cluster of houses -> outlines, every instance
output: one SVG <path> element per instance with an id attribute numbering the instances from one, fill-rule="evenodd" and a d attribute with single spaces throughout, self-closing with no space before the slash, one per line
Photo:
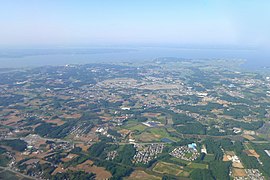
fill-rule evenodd
<path id="1" fill-rule="evenodd" d="M 174 149 L 170 154 L 171 156 L 182 159 L 188 161 L 193 161 L 198 158 L 200 154 L 197 150 L 197 146 L 196 143 L 192 143 L 185 146 L 181 146 Z"/>
<path id="2" fill-rule="evenodd" d="M 133 158 L 133 162 L 136 163 L 142 163 L 146 164 L 157 157 L 158 154 L 162 153 L 164 146 L 164 144 L 152 144 L 144 146 L 142 145 L 136 144 L 134 145 L 137 151 Z"/>
<path id="3" fill-rule="evenodd" d="M 245 169 L 246 175 L 241 177 L 235 177 L 234 180 L 265 180 L 265 179 L 262 173 L 257 169 Z"/>

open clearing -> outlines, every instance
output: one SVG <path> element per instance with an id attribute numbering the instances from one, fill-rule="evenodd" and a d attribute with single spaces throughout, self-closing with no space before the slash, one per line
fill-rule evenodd
<path id="1" fill-rule="evenodd" d="M 204 159 L 205 162 L 209 162 L 214 160 L 215 158 L 216 157 L 212 154 L 207 154 Z"/>
<path id="2" fill-rule="evenodd" d="M 185 160 L 179 158 L 171 157 L 170 160 L 176 163 L 186 164 L 186 165 L 190 163 L 189 161 L 185 161 Z"/>
<path id="3" fill-rule="evenodd" d="M 143 116 L 151 118 L 157 118 L 162 114 L 160 113 L 143 113 Z"/>
<path id="4" fill-rule="evenodd" d="M 169 174 L 177 176 L 178 176 L 184 171 L 180 168 L 181 167 L 176 165 L 176 164 L 167 163 L 163 162 L 158 162 L 154 168 L 153 169 L 154 172 L 165 174 Z"/>
<path id="5" fill-rule="evenodd" d="M 80 170 L 84 171 L 88 173 L 92 172 L 96 174 L 96 179 L 99 180 L 108 179 L 112 177 L 111 173 L 109 171 L 105 170 L 106 169 L 102 167 L 98 167 L 92 164 L 94 163 L 90 160 L 85 161 L 84 163 L 80 164 L 75 167 L 71 167 L 68 169 L 77 171 Z"/>
<path id="6" fill-rule="evenodd" d="M 59 126 L 64 124 L 65 122 L 60 119 L 49 119 L 44 121 L 47 123 L 51 123 L 55 124 Z"/>
<path id="7" fill-rule="evenodd" d="M 82 148 L 82 151 L 87 152 L 88 152 L 88 150 L 90 146 L 91 145 L 87 145 L 83 143 L 78 143 L 80 144 L 76 144 L 76 146 Z"/>
<path id="8" fill-rule="evenodd" d="M 252 136 L 250 135 L 245 134 L 247 135 L 243 135 L 244 138 L 249 140 L 252 141 L 256 139 Z"/>
<path id="9" fill-rule="evenodd" d="M 258 154 L 257 153 L 255 150 L 246 150 L 244 151 L 248 156 L 252 156 L 258 158 L 261 156 Z"/>
<path id="10" fill-rule="evenodd" d="M 250 143 L 245 143 L 243 144 L 245 149 L 248 150 L 252 150 L 253 148 Z"/>
<path id="11" fill-rule="evenodd" d="M 158 136 L 156 136 L 152 134 L 147 132 L 143 132 L 143 133 L 137 136 L 136 139 L 137 139 L 142 142 L 145 142 L 158 141 L 156 140 L 161 138 Z"/>
<path id="12" fill-rule="evenodd" d="M 13 113 L 11 113 L 3 118 L 7 119 L 5 121 L 1 121 L 1 124 L 4 125 L 11 125 L 9 126 L 14 125 L 23 119 L 16 114 L 19 114 L 19 111 L 18 110 L 14 110 Z"/>
<path id="13" fill-rule="evenodd" d="M 150 133 L 156 135 L 154 136 L 158 136 L 162 138 L 169 137 L 170 136 L 166 131 L 164 128 L 153 128 L 149 129 L 149 131 Z"/>
<path id="14" fill-rule="evenodd" d="M 247 176 L 247 175 L 244 169 L 233 168 L 232 171 L 233 176 L 236 177 L 243 177 Z"/>
<path id="15" fill-rule="evenodd" d="M 244 167 L 241 162 L 233 162 L 232 165 L 233 167 L 243 169 Z"/>
<path id="16" fill-rule="evenodd" d="M 145 172 L 141 170 L 136 170 L 128 177 L 124 179 L 131 180 L 160 180 L 163 178 L 159 177 L 152 175 L 148 174 Z"/>
<path id="17" fill-rule="evenodd" d="M 63 162 L 67 162 L 70 161 L 78 156 L 77 154 L 68 154 L 66 157 L 61 159 Z"/>
<path id="18" fill-rule="evenodd" d="M 142 131 L 146 129 L 147 127 L 146 126 L 142 124 L 140 124 L 126 128 L 132 131 Z"/>
<path id="19" fill-rule="evenodd" d="M 208 169 L 208 165 L 207 164 L 195 163 L 193 162 L 189 164 L 188 165 L 189 168 L 200 169 Z"/>

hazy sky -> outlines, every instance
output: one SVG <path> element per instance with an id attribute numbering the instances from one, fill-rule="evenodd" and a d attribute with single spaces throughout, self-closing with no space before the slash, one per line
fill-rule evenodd
<path id="1" fill-rule="evenodd" d="M 0 5 L 0 46 L 21 45 L 60 45 L 83 44 L 101 45 L 122 44 L 144 44 L 215 45 L 259 46 L 265 47 L 269 45 L 270 41 L 270 0 L 1 0 Z"/>

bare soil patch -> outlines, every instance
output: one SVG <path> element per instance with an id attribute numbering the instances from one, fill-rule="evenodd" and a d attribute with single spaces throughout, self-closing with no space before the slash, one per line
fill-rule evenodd
<path id="1" fill-rule="evenodd" d="M 243 169 L 244 167 L 240 161 L 240 163 L 238 162 L 233 162 L 232 165 L 233 167 Z"/>
<path id="2" fill-rule="evenodd" d="M 255 140 L 255 138 L 250 135 L 241 135 L 246 139 L 247 139 L 251 141 Z"/>
<path id="3" fill-rule="evenodd" d="M 60 119 L 47 119 L 49 120 L 45 120 L 45 122 L 50 123 L 57 124 L 59 126 L 64 124 L 65 122 Z"/>
<path id="4" fill-rule="evenodd" d="M 67 162 L 72 160 L 73 159 L 79 155 L 76 154 L 68 154 L 66 157 L 61 159 L 63 162 Z"/>
<path id="5" fill-rule="evenodd" d="M 163 178 L 152 175 L 148 174 L 145 172 L 141 170 L 136 170 L 133 172 L 132 173 L 128 178 L 125 179 L 132 180 L 160 180 Z"/>
<path id="6" fill-rule="evenodd" d="M 246 177 L 247 175 L 244 169 L 233 168 L 232 171 L 233 176 L 236 177 Z"/>
<path id="7" fill-rule="evenodd" d="M 81 114 L 64 114 L 63 117 L 67 119 L 77 119 L 81 117 Z"/>
<path id="8" fill-rule="evenodd" d="M 244 151 L 248 156 L 252 156 L 258 158 L 261 156 L 258 154 L 257 153 L 255 150 L 246 150 Z"/>
<path id="9" fill-rule="evenodd" d="M 227 161 L 225 162 L 230 161 L 225 153 L 223 156 L 223 161 Z"/>
<path id="10" fill-rule="evenodd" d="M 79 170 L 80 170 L 84 171 L 88 173 L 90 173 L 91 172 L 96 174 L 96 178 L 97 180 L 101 180 L 108 179 L 112 177 L 111 173 L 108 171 L 104 169 L 106 168 L 100 167 L 96 167 L 98 166 L 93 165 L 93 161 L 89 160 L 88 160 L 83 163 L 76 166 L 77 167 L 71 167 L 67 169 L 78 171 Z"/>
<path id="11" fill-rule="evenodd" d="M 76 146 L 82 148 L 82 151 L 88 152 L 86 151 L 89 149 L 90 145 L 87 145 L 83 143 L 79 143 L 81 144 L 76 144 Z"/>

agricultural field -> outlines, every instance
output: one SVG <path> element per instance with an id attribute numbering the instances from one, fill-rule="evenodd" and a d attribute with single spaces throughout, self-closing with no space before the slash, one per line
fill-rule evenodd
<path id="1" fill-rule="evenodd" d="M 193 163 L 189 163 L 187 167 L 189 168 L 196 169 L 208 169 L 208 165 L 206 164 L 197 163 L 191 162 Z"/>
<path id="2" fill-rule="evenodd" d="M 245 149 L 246 150 L 253 150 L 254 149 L 250 143 L 245 143 L 243 144 Z"/>
<path id="3" fill-rule="evenodd" d="M 142 124 L 137 124 L 133 125 L 129 124 L 128 126 L 122 128 L 127 128 L 128 130 L 135 131 L 139 131 L 139 132 L 143 131 L 148 127 Z"/>
<path id="4" fill-rule="evenodd" d="M 128 177 L 123 179 L 128 180 L 151 180 L 149 179 L 154 180 L 161 180 L 162 178 L 160 177 L 148 174 L 145 172 L 141 170 L 137 170 L 133 171 L 131 175 Z"/>
<path id="5" fill-rule="evenodd" d="M 207 162 L 213 161 L 215 158 L 213 154 L 208 154 L 204 157 L 204 161 Z"/>
<path id="6" fill-rule="evenodd" d="M 184 170 L 179 166 L 178 166 L 175 164 L 173 164 L 165 162 L 158 162 L 153 169 L 153 171 L 159 173 L 164 174 L 168 174 L 176 176 L 178 176 L 182 173 L 183 173 Z"/>

